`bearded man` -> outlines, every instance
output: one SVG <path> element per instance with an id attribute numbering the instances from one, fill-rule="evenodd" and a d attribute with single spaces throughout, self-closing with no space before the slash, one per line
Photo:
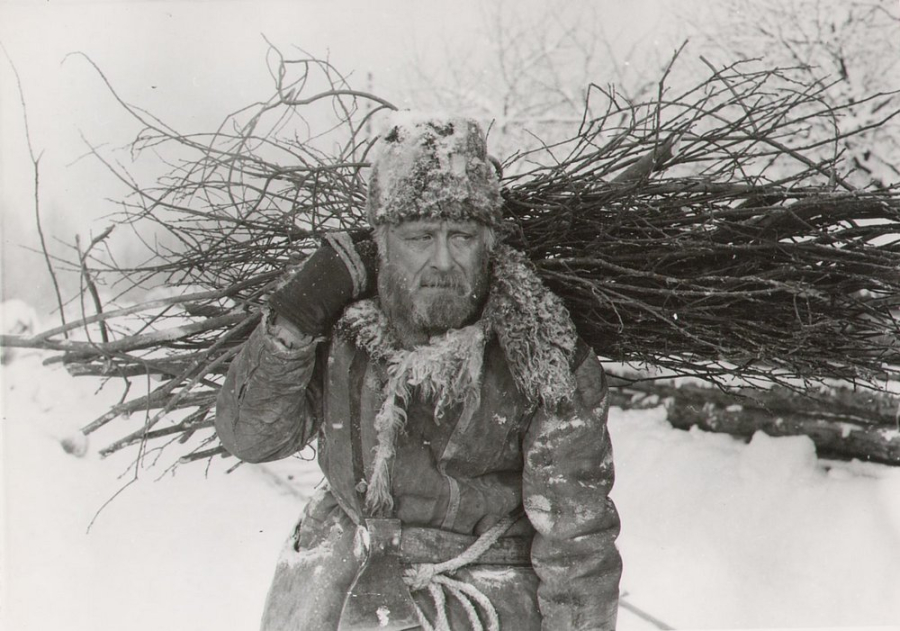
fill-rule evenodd
<path id="1" fill-rule="evenodd" d="M 609 494 L 613 481 L 613 463 L 607 426 L 607 387 L 600 363 L 579 338 L 562 302 L 542 284 L 522 254 L 499 242 L 494 231 L 501 226 L 501 189 L 479 125 L 464 118 L 426 118 L 396 113 L 372 168 L 366 209 L 375 238 L 334 234 L 271 296 L 263 319 L 232 364 L 219 398 L 216 425 L 222 444 L 241 460 L 259 462 L 288 457 L 317 438 L 319 463 L 327 482 L 308 506 L 277 567 L 263 617 L 263 630 L 388 628 L 593 630 L 615 628 L 621 560 L 615 546 L 620 521 Z"/>

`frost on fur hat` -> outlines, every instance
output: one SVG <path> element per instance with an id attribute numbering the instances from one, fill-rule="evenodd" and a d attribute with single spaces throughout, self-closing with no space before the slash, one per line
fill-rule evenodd
<path id="1" fill-rule="evenodd" d="M 499 225 L 501 217 L 501 203 L 499 179 L 487 153 L 484 135 L 478 123 L 471 119 L 457 117 L 416 115 L 409 112 L 395 112 L 382 139 L 381 150 L 374 161 L 370 178 L 367 205 L 368 220 L 371 225 L 393 224 L 410 219 L 476 220 L 491 226 Z"/>

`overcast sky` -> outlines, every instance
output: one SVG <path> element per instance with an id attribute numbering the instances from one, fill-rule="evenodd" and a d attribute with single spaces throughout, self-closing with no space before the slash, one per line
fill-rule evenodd
<path id="1" fill-rule="evenodd" d="M 439 74 L 443 61 L 453 55 L 477 56 L 488 53 L 491 42 L 486 30 L 485 1 L 428 2 L 420 0 L 316 0 L 264 1 L 186 0 L 174 2 L 130 0 L 18 2 L 0 0 L 0 41 L 17 68 L 26 98 L 32 145 L 41 158 L 41 203 L 46 231 L 54 238 L 71 244 L 77 232 L 86 240 L 109 224 L 100 219 L 114 208 L 105 198 L 122 194 L 109 174 L 92 158 L 83 158 L 88 146 L 120 147 L 132 139 L 138 129 L 115 102 L 86 60 L 72 53 L 83 52 L 99 66 L 123 98 L 152 112 L 180 131 L 210 130 L 233 110 L 270 95 L 272 86 L 266 63 L 267 39 L 288 54 L 297 46 L 316 56 L 328 56 L 339 69 L 360 79 L 371 73 L 377 92 L 402 106 L 416 107 L 408 98 L 413 67 Z M 33 176 L 25 142 L 22 112 L 10 63 L 0 57 L 0 211 L 3 219 L 3 298 L 20 297 L 49 308 L 49 279 L 41 258 L 22 249 L 37 247 L 33 210 Z M 593 11 L 601 15 L 604 32 L 622 51 L 667 46 L 676 27 L 674 17 L 695 0 L 567 0 L 567 10 Z M 545 10 L 547 1 L 521 0 L 504 3 L 516 16 Z"/>

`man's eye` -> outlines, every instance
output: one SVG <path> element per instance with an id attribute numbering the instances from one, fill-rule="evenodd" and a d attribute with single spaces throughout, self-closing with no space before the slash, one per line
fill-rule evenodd
<path id="1" fill-rule="evenodd" d="M 458 233 L 451 236 L 451 238 L 457 243 L 460 244 L 470 244 L 474 239 L 476 236 L 468 233 Z"/>

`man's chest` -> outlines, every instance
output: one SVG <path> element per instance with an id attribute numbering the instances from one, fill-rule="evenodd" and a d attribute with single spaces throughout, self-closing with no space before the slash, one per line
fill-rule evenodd
<path id="1" fill-rule="evenodd" d="M 451 475 L 473 477 L 494 471 L 521 468 L 521 442 L 533 412 L 519 392 L 498 348 L 489 345 L 485 350 L 477 380 L 460 400 L 446 401 L 432 388 L 416 385 L 405 388 L 401 397 L 390 386 L 390 375 L 387 365 L 356 349 L 344 347 L 331 355 L 325 377 L 323 428 L 329 443 L 337 441 L 359 448 L 367 474 L 371 472 L 373 457 L 386 438 L 391 438 L 395 455 L 395 469 L 407 463 L 428 464 Z M 396 431 L 385 431 L 393 423 Z"/>

